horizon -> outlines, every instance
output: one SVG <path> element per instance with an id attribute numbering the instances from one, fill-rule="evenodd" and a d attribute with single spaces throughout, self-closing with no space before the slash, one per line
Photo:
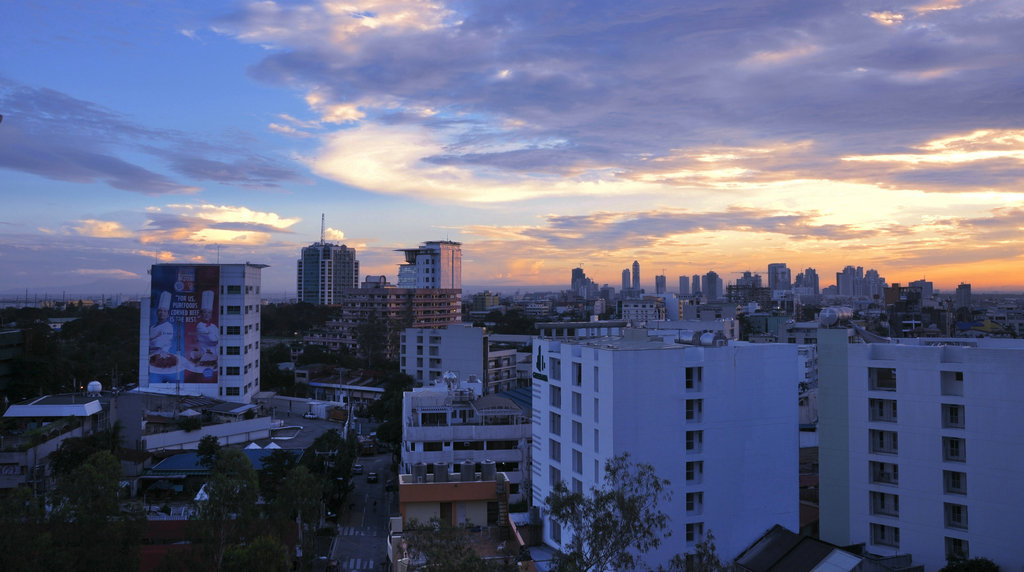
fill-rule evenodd
<path id="1" fill-rule="evenodd" d="M 645 286 L 664 270 L 669 279 L 715 270 L 725 279 L 784 260 L 794 272 L 815 267 L 825 287 L 846 264 L 877 269 L 890 285 L 925 278 L 946 292 L 966 282 L 976 291 L 1024 292 L 1024 190 L 1024 108 L 1019 101 L 1022 11 L 995 0 L 862 9 L 859 5 L 742 1 L 715 7 L 658 0 L 593 8 L 586 5 L 388 0 L 338 6 L 313 0 L 283 3 L 241 0 L 199 4 L 176 1 L 139 5 L 101 0 L 100 8 L 42 0 L 9 5 L 0 27 L 12 50 L 0 64 L 0 181 L 8 207 L 0 217 L 0 293 L 29 289 L 76 290 L 83 285 L 138 280 L 143 290 L 152 262 L 203 263 L 254 261 L 268 265 L 263 282 L 272 292 L 292 289 L 299 250 L 321 238 L 355 248 L 364 274 L 395 277 L 396 250 L 436 239 L 463 243 L 463 282 L 502 290 L 568 284 L 571 269 L 580 264 L 596 282 L 618 288 L 620 271 L 640 259 Z"/>

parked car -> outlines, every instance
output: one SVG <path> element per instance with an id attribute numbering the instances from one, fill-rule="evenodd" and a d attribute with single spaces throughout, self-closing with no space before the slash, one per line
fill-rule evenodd
<path id="1" fill-rule="evenodd" d="M 363 474 L 363 466 L 360 464 L 353 464 L 352 467 L 352 474 L 357 475 Z"/>
<path id="2" fill-rule="evenodd" d="M 316 419 L 317 415 L 311 411 L 303 414 L 303 417 L 307 419 Z"/>
<path id="3" fill-rule="evenodd" d="M 378 474 L 375 472 L 369 472 L 367 475 L 367 483 L 377 483 L 378 481 Z"/>

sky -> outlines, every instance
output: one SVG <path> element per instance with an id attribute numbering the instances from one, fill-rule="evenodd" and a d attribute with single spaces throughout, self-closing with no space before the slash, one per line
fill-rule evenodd
<path id="1" fill-rule="evenodd" d="M 362 272 L 397 279 L 398 249 L 447 238 L 463 244 L 463 281 L 467 288 L 568 287 L 571 269 L 580 266 L 596 282 L 619 287 L 621 270 L 640 260 L 643 286 L 665 273 L 672 291 L 678 276 L 715 271 L 730 283 L 745 269 L 765 275 L 769 262 L 816 268 L 825 287 L 846 264 L 876 269 L 891 283 L 927 279 L 946 292 L 966 281 L 976 290 L 1024 290 L 1024 4 L 1017 0 L 834 1 L 779 0 L 693 1 L 258 1 L 38 0 L 6 4 L 0 26 L 0 292 L 73 290 L 100 285 L 144 292 L 152 263 L 263 263 L 264 292 L 293 293 L 300 247 L 319 241 L 323 214 L 326 240 L 356 248 Z"/>

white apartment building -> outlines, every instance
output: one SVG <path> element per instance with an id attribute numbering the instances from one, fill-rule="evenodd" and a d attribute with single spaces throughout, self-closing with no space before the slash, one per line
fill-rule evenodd
<path id="1" fill-rule="evenodd" d="M 482 387 L 480 383 L 463 381 L 453 374 L 447 374 L 441 380 L 405 393 L 403 397 L 403 418 L 402 473 L 427 473 L 447 476 L 468 461 L 478 465 L 492 460 L 497 471 L 506 473 L 510 484 L 510 501 L 515 502 L 521 499 L 524 492 L 521 486 L 529 464 L 531 429 L 529 414 L 513 401 L 498 395 L 481 395 Z"/>
<path id="2" fill-rule="evenodd" d="M 841 545 L 865 543 L 868 550 L 881 555 L 909 554 L 928 571 L 940 569 L 951 554 L 993 559 L 1003 570 L 1018 570 L 1024 563 L 1024 486 L 1024 436 L 1020 420 L 1024 404 L 1024 340 L 904 338 L 890 343 L 849 343 L 846 329 L 823 329 L 819 331 L 820 533 L 822 540 Z"/>
<path id="3" fill-rule="evenodd" d="M 154 392 L 187 395 L 202 395 L 234 402 L 249 403 L 254 395 L 260 391 L 259 373 L 261 306 L 261 270 L 266 265 L 245 263 L 241 264 L 156 264 L 150 269 L 152 297 L 143 299 L 140 318 L 139 359 L 139 387 Z"/>
<path id="4" fill-rule="evenodd" d="M 444 372 L 454 372 L 462 379 L 476 378 L 483 381 L 484 393 L 494 393 L 519 387 L 516 371 L 517 353 L 514 348 L 503 348 L 492 344 L 486 329 L 465 324 L 452 324 L 441 328 L 407 328 L 401 335 L 399 363 L 402 371 L 420 382 L 432 381 L 440 378 Z"/>
<path id="5" fill-rule="evenodd" d="M 665 303 L 663 299 L 651 297 L 646 297 L 642 299 L 623 300 L 621 304 L 621 315 L 623 320 L 625 320 L 635 327 L 646 327 L 648 323 L 665 320 L 666 316 Z"/>
<path id="6" fill-rule="evenodd" d="M 671 481 L 672 501 L 661 509 L 670 516 L 672 534 L 657 553 L 648 554 L 648 565 L 665 564 L 673 554 L 692 553 L 705 532 L 713 531 L 719 555 L 729 560 L 776 523 L 794 530 L 799 528 L 798 473 L 798 441 L 795 345 L 714 341 L 719 347 L 684 344 L 648 335 L 646 330 L 624 330 L 622 335 L 570 341 L 534 338 L 532 487 L 534 505 L 540 507 L 557 482 L 563 481 L 569 489 L 584 492 L 602 483 L 606 460 L 628 452 L 634 462 L 652 463 L 658 475 Z M 544 517 L 543 542 L 556 547 L 571 540 L 573 534 Z"/>
<path id="7" fill-rule="evenodd" d="M 405 255 L 405 263 L 399 266 L 398 281 L 398 288 L 423 289 L 450 289 L 461 290 L 461 264 L 462 258 L 461 243 L 450 241 L 432 241 L 421 244 L 418 248 L 397 250 Z"/>

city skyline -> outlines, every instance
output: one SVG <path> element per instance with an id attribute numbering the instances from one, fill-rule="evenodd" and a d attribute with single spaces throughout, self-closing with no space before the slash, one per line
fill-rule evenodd
<path id="1" fill-rule="evenodd" d="M 747 270 L 766 276 L 769 263 L 785 262 L 794 274 L 815 267 L 825 288 L 846 264 L 876 269 L 891 284 L 927 279 L 946 294 L 965 281 L 977 292 L 1024 290 L 1024 193 L 1020 189 L 1024 144 L 1024 110 L 1019 100 L 1024 9 L 1009 1 L 904 3 L 881 9 L 785 2 L 737 2 L 724 7 L 657 2 L 577 7 L 546 3 L 295 2 L 133 3 L 114 0 L 79 6 L 47 0 L 10 6 L 0 26 L 8 46 L 0 63 L 0 184 L 7 207 L 0 217 L 0 293 L 129 280 L 145 292 L 152 263 L 267 263 L 262 282 L 270 293 L 294 290 L 297 255 L 320 236 L 320 214 L 326 213 L 326 240 L 356 249 L 362 273 L 397 280 L 398 250 L 442 239 L 463 243 L 463 283 L 479 288 L 568 287 L 570 270 L 580 264 L 597 283 L 618 286 L 620 271 L 639 259 L 643 286 L 653 292 L 654 277 L 717 273 L 728 283 Z"/>

